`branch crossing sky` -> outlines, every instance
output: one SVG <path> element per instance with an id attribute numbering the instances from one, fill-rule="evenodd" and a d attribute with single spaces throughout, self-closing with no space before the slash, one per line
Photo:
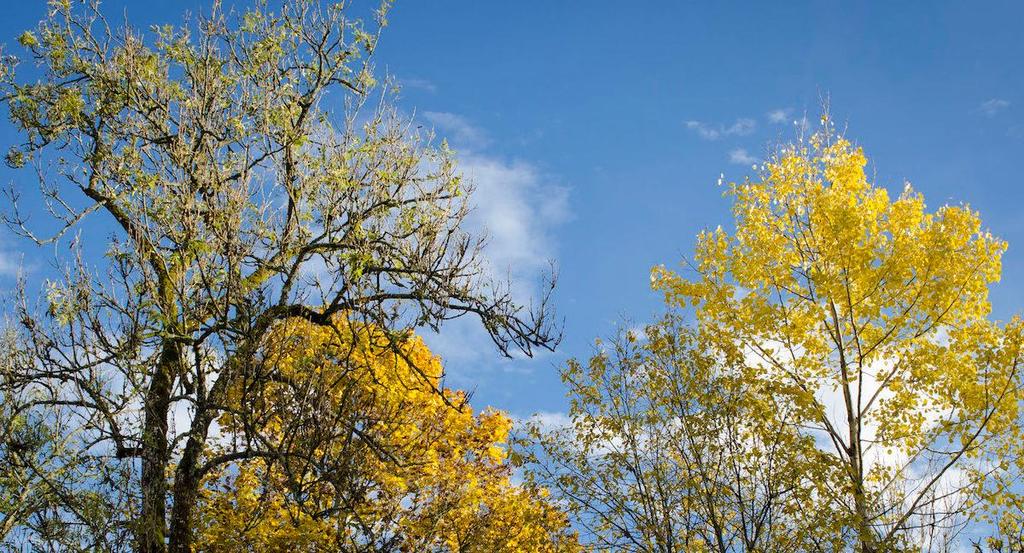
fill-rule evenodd
<path id="1" fill-rule="evenodd" d="M 660 2 L 483 2 L 448 0 L 435 2 L 397 1 L 378 51 L 377 68 L 403 84 L 401 107 L 448 138 L 479 187 L 473 224 L 489 228 L 493 260 L 529 290 L 531 277 L 555 259 L 561 276 L 555 304 L 565 320 L 565 340 L 557 353 L 530 359 L 501 360 L 473 324 L 456 324 L 429 342 L 446 359 L 450 385 L 474 390 L 476 406 L 494 405 L 521 417 L 540 411 L 554 418 L 566 407 L 556 369 L 568 356 L 588 357 L 595 337 L 610 335 L 618 325 L 638 325 L 658 312 L 660 300 L 649 288 L 649 269 L 660 262 L 676 268 L 701 229 L 732 225 L 728 202 L 717 183 L 743 179 L 773 144 L 794 138 L 805 117 L 815 122 L 826 97 L 834 119 L 868 153 L 875 181 L 897 194 L 909 180 L 933 209 L 945 203 L 965 203 L 980 211 L 989 230 L 1010 242 L 1001 283 L 993 289 L 994 316 L 1004 319 L 1024 308 L 1024 80 L 1023 3 L 867 2 L 704 3 Z M 10 290 L 21 264 L 37 282 L 52 272 L 53 249 L 37 249 L 0 232 L 0 289 Z M 116 21 L 122 13 L 136 26 L 180 21 L 182 11 L 205 11 L 205 1 L 109 1 L 104 10 Z M 16 48 L 15 38 L 44 16 L 44 2 L 10 3 L 0 24 L 1 41 Z M 8 146 L 16 138 L 5 120 L 0 135 Z M 7 182 L 16 175 L 4 168 L 0 177 Z"/>

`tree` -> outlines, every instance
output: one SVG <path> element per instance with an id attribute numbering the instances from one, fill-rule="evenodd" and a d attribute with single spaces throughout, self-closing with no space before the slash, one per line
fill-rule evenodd
<path id="1" fill-rule="evenodd" d="M 258 551 L 288 548 L 306 551 L 362 551 L 555 552 L 579 550 L 565 514 L 548 502 L 540 488 L 512 484 L 504 444 L 512 421 L 500 412 L 486 411 L 475 416 L 464 393 L 450 390 L 437 394 L 442 372 L 440 361 L 413 335 L 394 346 L 382 330 L 372 325 L 339 323 L 329 328 L 294 318 L 277 324 L 268 332 L 253 374 L 243 376 L 228 394 L 231 405 L 244 398 L 253 403 L 248 409 L 228 408 L 219 420 L 223 434 L 218 442 L 246 441 L 263 444 L 254 456 L 238 455 L 239 448 L 214 445 L 212 455 L 228 455 L 234 459 L 209 474 L 200 508 L 199 548 L 205 551 Z"/>
<path id="2" fill-rule="evenodd" d="M 14 366 L 21 361 L 22 350 L 18 347 L 17 334 L 6 327 L 0 338 L 0 385 L 4 391 L 0 395 L 0 544 L 5 544 L 15 528 L 23 524 L 40 507 L 40 499 L 37 492 L 37 486 L 33 485 L 31 471 L 28 461 L 34 457 L 45 437 L 38 435 L 24 415 L 26 401 L 22 396 L 11 394 L 8 380 Z"/>
<path id="3" fill-rule="evenodd" d="M 263 5 L 243 13 L 214 12 L 182 27 L 160 26 L 145 34 L 126 27 L 112 30 L 94 2 L 76 6 L 56 0 L 39 28 L 18 38 L 36 66 L 27 80 L 14 57 L 6 57 L 0 81 L 11 121 L 25 140 L 6 155 L 9 166 L 31 167 L 57 230 L 43 235 L 19 207 L 27 185 L 10 188 L 11 208 L 4 217 L 12 228 L 38 243 L 54 242 L 74 229 L 89 232 L 90 241 L 73 240 L 64 278 L 46 283 L 46 315 L 23 303 L 20 314 L 34 361 L 19 367 L 16 381 L 39 390 L 32 404 L 43 409 L 60 407 L 74 426 L 80 457 L 94 480 L 82 485 L 101 494 L 112 521 L 103 540 L 127 548 L 119 533 L 130 532 L 139 552 L 190 551 L 203 481 L 237 456 L 259 456 L 260 441 L 209 456 L 211 432 L 221 415 L 253 404 L 230 394 L 266 388 L 239 386 L 239 379 L 253 375 L 259 348 L 277 322 L 295 318 L 331 328 L 341 313 L 346 321 L 372 325 L 396 345 L 411 327 L 439 328 L 446 320 L 465 315 L 478 317 L 502 354 L 553 347 L 558 339 L 545 296 L 530 310 L 512 300 L 508 285 L 490 279 L 479 254 L 483 239 L 462 229 L 472 186 L 459 178 L 452 154 L 443 143 L 437 148 L 393 108 L 389 93 L 368 103 L 374 84 L 369 61 L 388 6 L 376 11 L 376 27 L 368 28 L 343 5 L 323 7 L 313 1 L 287 2 L 276 12 Z M 103 261 L 88 251 L 98 241 L 105 246 Z M 278 446 L 273 455 L 292 455 Z M 73 512 L 66 523 L 81 523 Z"/>
<path id="4" fill-rule="evenodd" d="M 867 552 L 926 547 L 953 536 L 961 524 L 987 502 L 999 505 L 1010 495 L 1016 444 L 1020 443 L 1019 404 L 1021 400 L 1021 322 L 1015 319 L 1005 325 L 989 318 L 988 287 L 1000 277 L 1000 258 L 1007 245 L 982 229 L 978 214 L 963 206 L 945 206 L 929 213 L 922 196 L 907 185 L 896 199 L 867 180 L 863 151 L 835 133 L 826 116 L 820 131 L 808 139 L 782 148 L 765 163 L 758 179 L 733 186 L 735 231 L 716 230 L 701 233 L 688 277 L 657 267 L 651 281 L 670 305 L 694 307 L 700 338 L 725 357 L 743 359 L 774 395 L 794 403 L 793 421 L 815 437 L 824 455 L 829 492 L 819 497 L 814 508 L 833 512 L 837 525 L 849 528 L 856 550 Z"/>
<path id="5" fill-rule="evenodd" d="M 0 546 L 17 550 L 40 550 L 50 547 L 74 549 L 81 545 L 91 549 L 107 549 L 103 529 L 109 516 L 93 491 L 80 485 L 91 466 L 77 455 L 77 449 L 68 446 L 73 440 L 73 430 L 61 408 L 39 409 L 33 399 L 43 391 L 36 387 L 23 385 L 18 379 L 22 368 L 33 361 L 16 328 L 6 324 L 0 331 Z M 70 518 L 76 519 L 76 525 L 62 524 Z"/>
<path id="6" fill-rule="evenodd" d="M 827 470 L 813 440 L 795 428 L 793 403 L 772 393 L 739 357 L 723 358 L 704 347 L 681 313 L 671 311 L 642 330 L 621 331 L 611 342 L 598 341 L 598 352 L 584 364 L 572 359 L 562 373 L 570 397 L 569 424 L 551 429 L 534 420 L 518 443 L 532 481 L 552 489 L 556 498 L 566 503 L 582 533 L 581 540 L 597 550 L 652 553 L 834 550 L 843 538 L 832 528 L 830 515 L 805 508 L 826 490 L 816 476 Z"/>
<path id="7" fill-rule="evenodd" d="M 26 393 L 16 393 L 10 383 L 11 376 L 17 365 L 24 362 L 25 352 L 18 340 L 18 335 L 9 327 L 5 327 L 0 338 L 0 420 L 0 545 L 10 545 L 20 538 L 15 535 L 15 529 L 31 523 L 31 519 L 44 511 L 49 498 L 45 482 L 40 482 L 37 475 L 52 473 L 46 466 L 51 457 L 45 449 L 55 439 L 47 425 L 36 419 L 28 408 L 30 401 Z"/>

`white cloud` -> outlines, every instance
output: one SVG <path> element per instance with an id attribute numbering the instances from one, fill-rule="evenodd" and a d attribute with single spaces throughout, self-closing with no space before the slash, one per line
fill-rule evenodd
<path id="1" fill-rule="evenodd" d="M 504 272 L 507 267 L 513 272 L 513 277 L 521 277 L 546 265 L 553 254 L 551 229 L 569 218 L 568 191 L 565 187 L 552 184 L 531 164 L 521 161 L 508 162 L 493 156 L 470 154 L 460 159 L 462 171 L 475 185 L 473 199 L 474 209 L 469 218 L 469 224 L 488 232 L 487 257 L 496 270 Z"/>
<path id="2" fill-rule="evenodd" d="M 569 190 L 529 161 L 510 159 L 485 150 L 490 143 L 485 131 L 475 126 L 462 116 L 444 112 L 425 112 L 422 116 L 442 130 L 449 132 L 452 144 L 460 152 L 457 157 L 459 170 L 475 187 L 471 198 L 472 210 L 466 221 L 466 229 L 477 234 L 486 233 L 487 241 L 484 251 L 485 267 L 492 279 L 510 281 L 512 296 L 523 305 L 540 294 L 538 283 L 556 254 L 555 228 L 570 219 Z M 503 371 L 523 372 L 525 368 L 520 359 L 496 361 L 497 352 L 477 320 L 452 321 L 441 333 L 427 337 L 431 348 L 456 369 L 453 384 L 479 385 L 479 367 L 496 362 Z M 473 367 L 474 379 L 463 379 L 462 366 Z"/>
<path id="3" fill-rule="evenodd" d="M 776 124 L 783 124 L 788 121 L 793 110 L 790 108 L 778 108 L 767 113 L 766 116 L 769 122 Z"/>
<path id="4" fill-rule="evenodd" d="M 690 120 L 686 122 L 686 127 L 691 130 L 695 131 L 702 139 L 709 140 L 716 140 L 730 136 L 745 136 L 751 134 L 756 128 L 756 121 L 748 118 L 739 118 L 731 125 L 727 126 L 723 124 L 710 124 L 694 120 Z"/>
<path id="5" fill-rule="evenodd" d="M 404 88 L 408 88 L 422 90 L 432 94 L 437 92 L 438 88 L 434 83 L 428 80 L 420 78 L 405 78 L 400 79 L 399 84 Z"/>
<path id="6" fill-rule="evenodd" d="M 752 156 L 743 148 L 737 148 L 730 151 L 729 156 L 730 163 L 742 165 L 753 165 L 759 160 Z"/>
<path id="7" fill-rule="evenodd" d="M 992 117 L 1010 107 L 1011 103 L 1005 99 L 993 98 L 981 103 L 978 109 L 985 115 L 989 117 Z"/>
<path id="8" fill-rule="evenodd" d="M 538 270 L 546 266 L 554 253 L 551 229 L 569 219 L 568 189 L 553 182 L 534 165 L 523 160 L 508 160 L 496 155 L 480 151 L 490 143 L 486 132 L 459 115 L 445 112 L 424 112 L 423 116 L 434 125 L 450 133 L 453 145 L 464 153 L 458 156 L 459 170 L 475 187 L 471 200 L 473 209 L 467 221 L 470 231 L 487 232 L 488 242 L 484 252 L 494 272 L 502 274 L 509 272 L 514 279 L 531 279 Z"/>
<path id="9" fill-rule="evenodd" d="M 517 426 L 523 423 L 536 422 L 544 432 L 549 432 L 556 430 L 571 427 L 573 423 L 572 419 L 567 413 L 561 412 L 548 412 L 542 411 L 532 415 L 526 419 L 517 420 Z"/>
<path id="10" fill-rule="evenodd" d="M 6 277 L 8 276 L 13 277 L 17 275 L 19 265 L 15 263 L 11 256 L 4 252 L 0 252 L 0 277 Z"/>
<path id="11" fill-rule="evenodd" d="M 0 278 L 9 277 L 13 278 L 17 276 L 19 272 L 23 269 L 22 264 L 17 257 L 19 257 L 17 253 L 3 247 L 2 241 L 0 244 Z"/>
<path id="12" fill-rule="evenodd" d="M 472 150 L 486 147 L 490 141 L 485 132 L 472 124 L 465 118 L 459 115 L 447 112 L 441 112 L 425 111 L 422 115 L 425 119 L 437 128 L 440 134 L 453 143 Z"/>

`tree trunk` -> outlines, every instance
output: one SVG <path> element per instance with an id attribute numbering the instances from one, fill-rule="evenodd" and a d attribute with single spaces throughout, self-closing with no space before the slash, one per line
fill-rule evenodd
<path id="1" fill-rule="evenodd" d="M 868 521 L 869 513 L 863 478 L 863 457 L 859 430 L 857 426 L 851 426 L 850 466 L 853 488 L 853 494 L 859 546 L 859 553 L 874 553 L 876 549 L 875 537 Z"/>
<path id="2" fill-rule="evenodd" d="M 245 346 L 227 361 L 208 394 L 203 391 L 206 387 L 200 382 L 196 383 L 198 392 L 196 413 L 193 419 L 184 451 L 175 473 L 173 492 L 174 501 L 170 520 L 170 551 L 176 553 L 192 553 L 194 541 L 195 514 L 201 481 L 200 464 L 209 433 L 209 429 L 217 412 L 211 405 L 220 405 L 224 400 L 225 394 L 230 381 L 230 375 L 236 372 L 238 359 L 248 359 L 252 354 L 252 347 Z M 262 329 L 255 334 L 261 335 Z"/>
<path id="3" fill-rule="evenodd" d="M 173 490 L 174 502 L 171 515 L 170 528 L 170 552 L 175 553 L 191 553 L 194 540 L 194 516 L 200 484 L 199 463 L 201 454 L 205 444 L 211 422 L 211 410 L 207 409 L 196 414 L 188 440 L 180 462 L 176 470 Z"/>
<path id="4" fill-rule="evenodd" d="M 141 479 L 142 497 L 141 516 L 135 531 L 140 553 L 164 553 L 166 549 L 165 541 L 166 525 L 166 469 L 169 461 L 168 430 L 168 418 L 174 370 L 178 363 L 177 349 L 171 344 L 164 344 L 145 402 L 145 417 L 142 438 L 142 468 Z"/>

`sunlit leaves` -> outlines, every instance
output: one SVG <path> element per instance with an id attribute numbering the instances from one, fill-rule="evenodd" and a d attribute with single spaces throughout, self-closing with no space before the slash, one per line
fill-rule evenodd
<path id="1" fill-rule="evenodd" d="M 441 390 L 441 365 L 417 336 L 393 344 L 389 335 L 371 325 L 339 321 L 333 329 L 293 319 L 276 326 L 266 339 L 260 370 L 270 371 L 259 378 L 242 378 L 228 396 L 231 401 L 252 401 L 246 412 L 229 408 L 219 421 L 225 432 L 240 439 L 278 445 L 271 449 L 290 450 L 290 456 L 262 456 L 223 467 L 209 479 L 203 499 L 201 548 L 212 551 L 272 550 L 289 545 L 304 551 L 332 551 L 370 547 L 382 551 L 554 552 L 578 550 L 566 516 L 546 499 L 545 491 L 535 486 L 513 485 L 505 445 L 512 421 L 500 412 L 490 410 L 474 414 L 461 391 Z"/>
<path id="2" fill-rule="evenodd" d="M 821 130 L 808 140 L 784 146 L 763 165 L 758 178 L 730 186 L 736 228 L 702 233 L 689 272 L 679 275 L 660 266 L 652 272 L 652 283 L 671 305 L 694 308 L 701 337 L 723 354 L 742 359 L 773 393 L 795 402 L 799 424 L 816 436 L 828 462 L 841 476 L 838 496 L 821 498 L 820 509 L 851 512 L 858 542 L 868 549 L 898 544 L 926 513 L 951 508 L 965 516 L 986 480 L 958 477 L 962 470 L 985 465 L 1007 454 L 1017 438 L 1020 394 L 1020 323 L 1000 324 L 989 320 L 988 287 L 998 280 L 1005 243 L 983 230 L 979 215 L 965 206 L 943 206 L 929 212 L 922 196 L 907 185 L 896 199 L 868 180 L 864 151 L 836 133 L 826 117 Z M 941 526 L 963 522 L 949 518 Z"/>
<path id="3" fill-rule="evenodd" d="M 827 464 L 822 463 L 812 440 L 796 431 L 794 401 L 778 396 L 735 358 L 725 357 L 706 347 L 678 313 L 674 312 L 640 330 L 624 330 L 611 341 L 598 341 L 595 354 L 585 362 L 571 360 L 562 372 L 571 405 L 566 421 L 553 425 L 536 419 L 520 441 L 531 477 L 551 489 L 569 508 L 581 530 L 581 541 L 598 549 L 635 552 L 690 551 L 795 551 L 809 546 L 842 542 L 843 516 L 804 508 L 828 489 L 825 485 L 833 476 Z"/>
<path id="4" fill-rule="evenodd" d="M 37 313 L 26 298 L 18 312 L 33 348 L 33 362 L 19 368 L 22 385 L 44 391 L 38 404 L 72 411 L 80 453 L 99 467 L 91 484 L 110 505 L 110 524 L 98 530 L 107 542 L 147 552 L 191 550 L 200 478 L 241 457 L 296 460 L 298 450 L 331 469 L 331 459 L 354 459 L 316 446 L 331 441 L 326 429 L 357 434 L 363 426 L 316 426 L 328 405 L 338 417 L 384 416 L 368 408 L 380 393 L 363 378 L 347 380 L 347 395 L 307 396 L 279 386 L 282 373 L 252 372 L 252 360 L 277 322 L 297 316 L 326 328 L 341 314 L 390 339 L 424 325 L 438 331 L 446 321 L 467 315 L 480 319 L 501 355 L 553 348 L 559 339 L 545 296 L 528 307 L 512 297 L 510 284 L 494 280 L 481 257 L 483 238 L 464 229 L 471 187 L 458 177 L 453 154 L 399 111 L 390 92 L 374 93 L 371 57 L 390 2 L 373 11 L 375 22 L 362 23 L 348 3 L 330 5 L 304 0 L 232 10 L 218 4 L 180 23 L 140 29 L 107 21 L 98 2 L 53 1 L 37 28 L 22 35 L 17 55 L 0 57 L 0 88 L 18 141 L 5 158 L 9 166 L 34 170 L 11 184 L 2 218 L 15 232 L 36 243 L 54 243 L 79 230 L 85 218 L 100 218 L 66 258 L 62 246 L 56 262 L 74 267 L 45 290 L 45 313 Z M 500 419 L 482 415 L 464 423 L 492 442 L 477 453 L 499 467 Z M 219 423 L 251 439 L 208 447 Z M 437 362 L 420 357 L 404 361 L 428 384 Z M 458 404 L 434 383 L 416 394 Z M 40 207 L 51 220 L 41 224 L 22 209 Z M 404 416 L 403 400 L 378 405 Z M 377 472 L 399 489 L 400 473 Z M 305 470 L 290 475 L 289 484 L 304 485 Z M 385 432 L 412 432 L 419 428 L 411 422 Z M 21 201 L 36 180 L 35 201 Z M 295 367 L 290 380 L 306 374 L 306 367 Z M 358 504 L 344 506 L 355 517 Z"/>

